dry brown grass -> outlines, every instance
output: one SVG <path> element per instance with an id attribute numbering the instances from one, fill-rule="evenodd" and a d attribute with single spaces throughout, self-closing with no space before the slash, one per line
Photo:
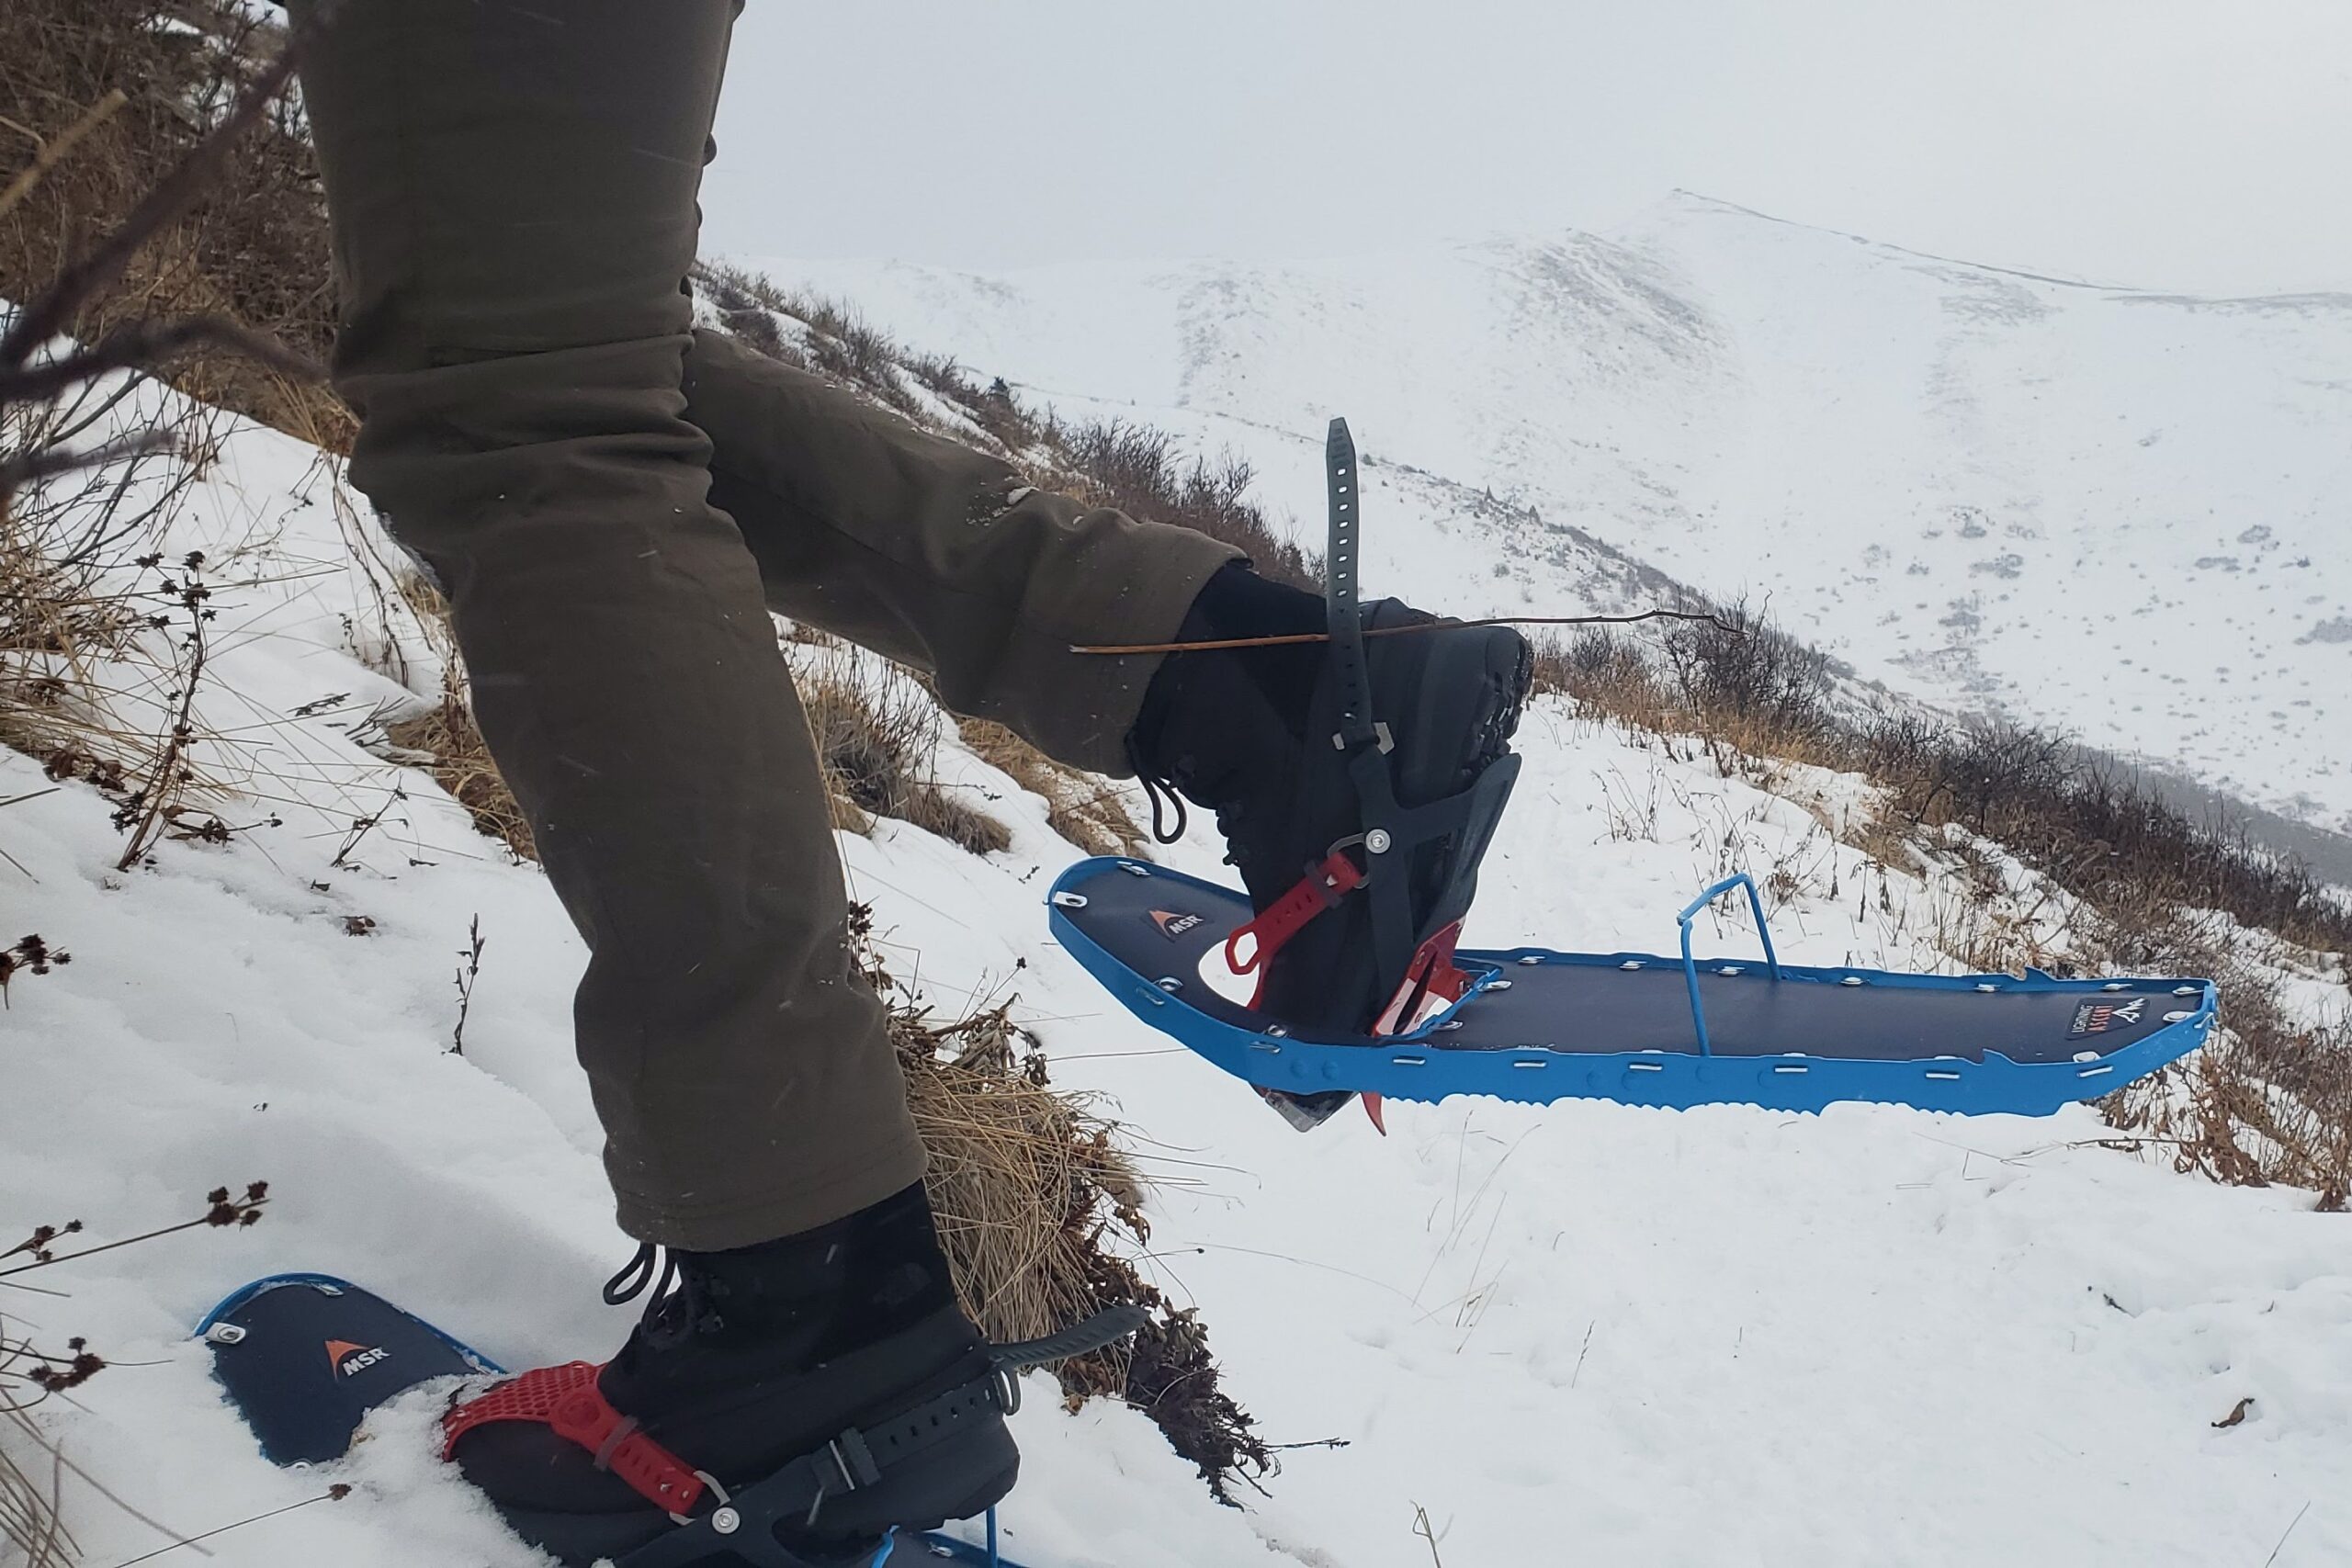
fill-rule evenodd
<path id="1" fill-rule="evenodd" d="M 24 301 L 122 220 L 159 175 L 194 146 L 275 51 L 281 30 L 237 0 L 181 0 L 168 10 L 177 27 L 156 26 L 154 7 L 84 0 L 10 0 L 0 7 L 0 188 L 32 175 L 20 198 L 0 212 L 0 295 Z M 76 316 L 74 335 L 91 342 L 109 327 L 139 319 L 217 314 L 323 359 L 334 310 L 322 193 L 298 107 L 281 102 L 266 123 L 231 150 L 229 165 L 187 213 L 144 246 L 119 284 Z M 205 401 L 247 413 L 277 427 L 347 446 L 353 422 L 334 394 L 229 353 L 198 350 L 175 360 L 168 378 Z M 57 141 L 116 92 L 124 101 L 44 168 L 35 169 Z"/>
<path id="2" fill-rule="evenodd" d="M 187 454 L 207 449 L 210 437 L 202 411 L 186 410 L 162 414 L 133 433 L 164 447 L 56 477 L 0 498 L 0 742 L 80 775 L 141 772 L 152 752 L 152 737 L 124 733 L 108 710 L 104 685 L 107 667 L 141 653 L 141 637 L 157 606 L 123 589 L 126 569 L 157 539 L 200 474 Z M 68 451 L 112 421 L 127 423 L 118 389 L 85 386 L 49 404 L 0 410 L 0 463 Z"/>
<path id="3" fill-rule="evenodd" d="M 938 705 L 918 682 L 830 640 L 808 641 L 808 652 L 797 661 L 796 679 L 830 793 L 865 816 L 894 818 L 930 830 L 978 855 L 1003 850 L 1012 842 L 1008 828 L 936 781 L 934 770 L 944 719 Z M 859 828 L 855 819 L 845 822 L 837 805 L 835 825 Z"/>
<path id="4" fill-rule="evenodd" d="M 1224 1391 L 1196 1313 L 1175 1307 L 1138 1274 L 1134 1258 L 1148 1240 L 1144 1179 L 1119 1142 L 1120 1128 L 1082 1098 L 1052 1088 L 1044 1058 L 1012 1020 L 1011 1000 L 944 1022 L 903 991 L 873 954 L 869 912 L 858 906 L 851 927 L 860 964 L 869 983 L 890 1003 L 890 1029 L 907 1080 L 910 1107 L 931 1158 L 927 1189 L 965 1306 L 990 1338 L 1002 1342 L 1049 1334 L 1109 1306 L 1137 1303 L 1152 1311 L 1151 1322 L 1129 1343 L 1061 1363 L 1057 1372 L 1069 1404 L 1101 1395 L 1121 1396 L 1149 1416 L 1220 1497 L 1271 1468 L 1272 1456 L 1253 1432 L 1251 1419 Z"/>
<path id="5" fill-rule="evenodd" d="M 439 703 L 428 710 L 386 727 L 386 736 L 393 746 L 432 758 L 424 766 L 440 786 L 466 808 L 479 831 L 503 843 L 518 860 L 537 861 L 533 829 L 490 754 L 465 696 L 458 666 L 453 660 L 445 666 L 444 692 Z"/>
<path id="6" fill-rule="evenodd" d="M 1046 801 L 1049 826 L 1066 840 L 1093 855 L 1145 854 L 1147 837 L 1134 819 L 1119 789 L 1108 780 L 1057 763 L 1001 724 L 985 720 L 959 719 L 959 736 L 974 753 Z"/>

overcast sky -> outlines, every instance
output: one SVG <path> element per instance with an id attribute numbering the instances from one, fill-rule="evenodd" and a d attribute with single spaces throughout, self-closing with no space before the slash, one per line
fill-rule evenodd
<path id="1" fill-rule="evenodd" d="M 1458 235 L 1611 226 L 1676 187 L 1920 249 L 2111 281 L 2214 292 L 2352 287 L 2352 0 L 866 0 L 862 5 L 752 0 L 739 27 L 707 198 L 707 250 L 726 254 L 894 258 L 981 269 L 1097 257 L 1298 256 L 1388 249 Z"/>

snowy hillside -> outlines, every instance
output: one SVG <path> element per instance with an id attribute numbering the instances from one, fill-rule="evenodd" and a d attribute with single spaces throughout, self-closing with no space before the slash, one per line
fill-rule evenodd
<path id="1" fill-rule="evenodd" d="M 2352 824 L 2352 297 L 2205 299 L 2073 283 L 1937 259 L 1681 195 L 1613 235 L 1570 234 L 1276 266 L 1082 265 L 993 276 L 862 264 L 765 262 L 771 276 L 850 299 L 902 339 L 1004 375 L 1070 412 L 1136 414 L 1255 458 L 1274 501 L 1319 527 L 1312 467 L 1295 457 L 1334 412 L 1348 414 L 1373 463 L 1414 467 L 1458 489 L 1367 518 L 1393 570 L 1382 579 L 1464 613 L 1622 603 L 1621 582 L 1595 585 L 1558 529 L 1569 525 L 1719 599 L 1747 594 L 1869 678 L 1952 707 L 2005 712 L 2330 829 Z M 1465 499 L 1488 493 L 1526 511 L 1482 515 Z"/>
<path id="2" fill-rule="evenodd" d="M 1033 1568 L 1497 1568 L 1538 1562 L 1634 1565 L 2337 1564 L 2352 1559 L 2352 1291 L 2345 1221 L 2293 1191 L 2222 1189 L 2095 1145 L 2106 1129 L 2087 1109 L 2040 1122 L 1846 1107 L 1816 1118 L 1728 1108 L 1680 1114 L 1594 1104 L 1393 1106 L 1385 1142 L 1354 1114 L 1303 1138 L 1203 1063 L 1127 1019 L 1046 938 L 1041 889 L 1077 852 L 1046 829 L 1045 805 L 949 740 L 936 765 L 1012 829 L 1012 848 L 981 859 L 899 822 L 841 839 L 857 895 L 941 1007 L 1012 990 L 1068 1084 L 1111 1096 L 1157 1179 L 1151 1272 L 1205 1315 L 1233 1389 L 1287 1452 L 1265 1498 L 1220 1509 L 1140 1414 L 1095 1404 L 1069 1416 L 1042 1386 L 1016 1421 L 1028 1468 L 1007 1510 L 1010 1548 Z M 232 1285 L 288 1267 L 343 1271 L 452 1325 L 510 1363 L 605 1354 L 628 1321 L 594 1293 L 628 1246 L 614 1228 L 566 1019 L 582 953 L 541 875 L 508 859 L 425 774 L 381 759 L 381 722 L 437 695 L 439 673 L 420 646 L 391 660 L 333 477 L 304 446 L 245 427 L 224 445 L 169 548 L 207 550 L 220 618 L 199 708 L 207 766 L 247 793 L 224 800 L 229 842 L 164 841 L 152 867 L 116 873 L 122 841 L 97 791 L 0 753 L 0 934 L 37 929 L 74 962 L 14 982 L 0 1019 L 0 1224 L 85 1223 L 77 1243 L 109 1241 L 178 1217 L 215 1184 L 272 1183 L 261 1224 L 190 1232 L 29 1276 L 59 1295 L 0 1295 L 13 1334 L 84 1337 L 116 1365 L 39 1414 L 74 1464 L 174 1533 L 197 1533 L 353 1483 L 351 1497 L 247 1526 L 206 1544 L 222 1568 L 438 1563 L 518 1568 L 533 1561 L 425 1451 L 430 1401 L 401 1407 L 333 1474 L 273 1471 L 220 1401 L 187 1326 Z M 1609 948 L 1665 946 L 1689 892 L 1729 866 L 1770 881 L 1781 953 L 1801 962 L 1937 964 L 1936 935 L 1979 906 L 1951 879 L 1885 872 L 1824 829 L 1859 799 L 1854 780 L 1789 773 L 1776 795 L 1544 699 L 1522 731 L 1528 770 L 1495 852 L 1471 937 Z M 171 1540 L 67 1473 L 60 1487 L 86 1562 L 106 1568 Z M 1692 338 L 1648 340 L 1656 357 L 1697 408 L 1729 339 L 1692 320 Z M 1463 502 L 1458 548 L 1393 567 L 1492 573 L 1488 525 Z M 460 954 L 478 919 L 483 947 L 461 1055 L 450 1054 Z M 1270 486 L 1313 489 L 1288 438 L 1262 446 Z M 1634 458 L 1599 446 L 1555 457 L 1631 481 Z M 1200 828 L 1170 859 L 1213 875 L 1219 850 Z M 1375 388 L 1338 378 L 1372 430 L 1386 424 Z M 1657 536 L 1703 525 L 1659 491 Z M 1729 921 L 1710 941 L 1746 952 L 1755 933 Z M 2042 901 L 2013 867 L 2020 918 Z"/>

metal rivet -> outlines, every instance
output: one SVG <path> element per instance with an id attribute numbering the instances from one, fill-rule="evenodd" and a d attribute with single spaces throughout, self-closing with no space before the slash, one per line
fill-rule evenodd
<path id="1" fill-rule="evenodd" d="M 2101 987 L 2105 992 L 2120 992 L 2128 989 L 2127 985 L 2120 983 L 2109 983 Z"/>
<path id="2" fill-rule="evenodd" d="M 723 1535 L 731 1535 L 741 1528 L 741 1518 L 738 1511 L 730 1506 L 723 1506 L 714 1511 L 710 1517 L 711 1527 L 715 1532 Z"/>
<path id="3" fill-rule="evenodd" d="M 1639 960 L 1627 960 L 1619 965 L 1622 970 L 1628 971 L 1634 971 L 1641 969 L 1643 965 Z"/>
<path id="4" fill-rule="evenodd" d="M 216 1324 L 207 1330 L 206 1338 L 212 1343 L 221 1345 L 234 1345 L 242 1342 L 246 1337 L 247 1330 L 239 1325 L 224 1322 Z"/>
<path id="5" fill-rule="evenodd" d="M 1507 979 L 1494 979 L 1487 984 L 1486 989 L 1492 991 L 1504 991 L 1512 988 L 1513 983 Z"/>
<path id="6" fill-rule="evenodd" d="M 1364 840 L 1367 851 L 1373 854 L 1385 853 L 1391 848 L 1393 841 L 1390 832 L 1382 829 L 1374 829 L 1367 833 Z"/>
<path id="7" fill-rule="evenodd" d="M 1517 962 L 1523 966 L 1532 966 L 1540 964 L 1543 961 L 1539 956 L 1532 955 L 1527 955 L 1520 957 Z"/>
<path id="8" fill-rule="evenodd" d="M 1057 891 L 1052 896 L 1052 901 L 1058 907 L 1069 908 L 1080 908 L 1087 906 L 1088 900 L 1084 895 L 1064 891 Z"/>
<path id="9" fill-rule="evenodd" d="M 1849 976 L 1841 979 L 1840 984 L 1845 987 L 1861 987 L 1865 982 L 1859 976 Z"/>
<path id="10" fill-rule="evenodd" d="M 2164 1021 L 2167 1023 L 2177 1023 L 2188 1021 L 2195 1016 L 2192 1012 L 2184 1010 L 2169 1011 L 2164 1015 Z"/>

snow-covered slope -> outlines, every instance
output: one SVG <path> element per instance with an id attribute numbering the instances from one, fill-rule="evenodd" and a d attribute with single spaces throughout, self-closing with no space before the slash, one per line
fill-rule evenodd
<path id="1" fill-rule="evenodd" d="M 1136 412 L 1312 480 L 1313 466 L 1273 460 L 1344 412 L 1369 455 L 1535 511 L 1498 525 L 1451 505 L 1369 513 L 1368 532 L 1396 558 L 1387 585 L 1443 590 L 1460 612 L 1589 603 L 1579 559 L 1553 551 L 1548 528 L 1568 524 L 1718 598 L 1747 594 L 1873 680 L 1951 705 L 2007 712 L 2323 826 L 2352 829 L 2352 295 L 2214 300 L 2073 283 L 1933 258 L 1682 195 L 1609 237 L 1566 234 L 1279 266 L 1086 265 L 987 277 L 894 265 L 776 261 L 772 275 L 852 299 L 887 330 L 1005 376 L 1074 412 Z M 1320 514 L 1313 491 L 1285 479 L 1269 492 L 1310 523 Z"/>
<path id="2" fill-rule="evenodd" d="M 1044 805 L 950 743 L 938 764 L 1014 829 L 1011 850 L 981 860 L 898 823 L 842 841 L 857 895 L 941 1007 L 1014 989 L 1065 1083 L 1112 1096 L 1157 1177 L 1153 1273 L 1205 1314 L 1229 1378 L 1286 1462 L 1246 1512 L 1219 1509 L 1141 1415 L 1096 1405 L 1069 1416 L 1041 1388 L 1017 1420 L 1028 1468 L 1007 1514 L 1011 1545 L 1032 1568 L 1426 1568 L 1419 1508 L 1449 1568 L 1584 1562 L 1631 1565 L 2336 1564 L 2352 1559 L 2352 1279 L 2343 1217 L 2312 1213 L 2307 1194 L 2222 1189 L 2105 1149 L 2088 1110 L 2038 1122 L 1846 1107 L 1817 1117 L 1726 1108 L 1683 1115 L 1594 1104 L 1393 1106 L 1387 1141 L 1355 1116 L 1301 1138 L 1232 1082 L 1126 1018 L 1046 938 L 1039 890 L 1076 852 L 1046 829 Z M 96 1244 L 181 1216 L 214 1184 L 273 1183 L 266 1219 L 252 1230 L 190 1232 L 19 1278 L 61 1297 L 0 1293 L 11 1330 L 52 1345 L 76 1334 L 118 1364 L 40 1414 L 75 1464 L 176 1533 L 197 1533 L 352 1483 L 355 1493 L 207 1542 L 222 1568 L 521 1567 L 532 1560 L 428 1454 L 429 1401 L 394 1411 L 353 1460 L 323 1475 L 273 1471 L 220 1402 L 187 1325 L 236 1282 L 288 1267 L 342 1271 L 427 1312 L 511 1363 L 605 1354 L 627 1325 L 594 1291 L 621 1258 L 565 1022 L 581 952 L 541 875 L 508 863 L 427 778 L 362 749 L 370 711 L 435 691 L 429 660 L 389 678 L 325 474 L 292 442 L 246 429 L 226 442 L 174 547 L 210 550 L 222 615 L 200 716 L 234 743 L 203 761 L 244 781 L 281 819 L 221 845 L 166 842 L 153 867 L 120 875 L 105 800 L 0 751 L 0 935 L 37 929 L 74 962 L 17 982 L 0 1021 L 0 1225 L 82 1219 Z M 1800 962 L 1937 963 L 1930 934 L 1968 907 L 1953 883 L 1876 872 L 1819 825 L 1854 803 L 1853 781 L 1807 777 L 1804 807 L 1544 702 L 1523 730 L 1528 771 L 1492 860 L 1473 939 L 1655 948 L 1691 888 L 1734 864 L 1773 883 L 1781 951 Z M 121 1563 L 168 1540 L 68 1474 L 62 1492 L 88 1564 Z M 460 952 L 475 918 L 486 940 L 462 1056 L 448 1054 Z M 1174 862 L 1213 874 L 1218 848 L 1198 829 Z M 1713 940 L 1743 950 L 1754 933 L 1729 923 Z"/>

